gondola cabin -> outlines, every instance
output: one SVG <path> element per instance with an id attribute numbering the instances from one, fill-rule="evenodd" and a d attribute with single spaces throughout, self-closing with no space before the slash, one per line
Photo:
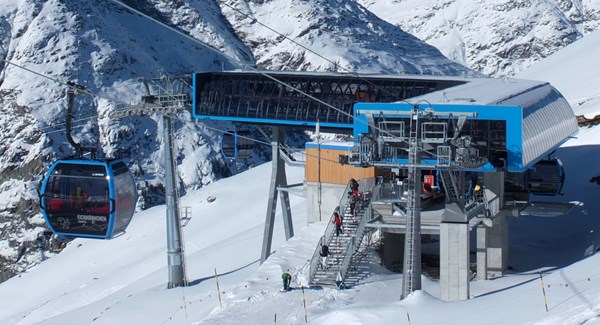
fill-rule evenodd
<path id="1" fill-rule="evenodd" d="M 559 159 L 545 159 L 539 161 L 524 173 L 507 173 L 505 177 L 505 195 L 512 196 L 518 200 L 527 200 L 530 194 L 546 196 L 551 196 L 562 195 L 562 191 L 565 179 L 565 174 L 563 166 Z"/>
<path id="2" fill-rule="evenodd" d="M 559 159 L 545 159 L 538 162 L 530 169 L 526 173 L 527 190 L 532 194 L 539 195 L 557 195 L 562 194 L 562 189 L 564 184 L 565 176 L 563 165 Z"/>
<path id="3" fill-rule="evenodd" d="M 252 135 L 250 131 L 242 130 L 232 130 L 223 134 L 222 143 L 222 152 L 223 156 L 229 159 L 242 159 L 249 158 L 252 154 L 254 150 L 255 146 L 254 141 L 250 139 Z"/>
<path id="4" fill-rule="evenodd" d="M 52 165 L 47 173 L 42 185 L 40 202 L 43 215 L 51 231 L 60 236 L 97 238 L 107 239 L 125 231 L 132 218 L 137 200 L 137 192 L 133 177 L 125 163 L 121 160 L 74 160 L 59 160 Z"/>

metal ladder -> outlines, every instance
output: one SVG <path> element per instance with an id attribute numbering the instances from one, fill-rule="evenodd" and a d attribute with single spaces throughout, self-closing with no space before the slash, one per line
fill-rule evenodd
<path id="1" fill-rule="evenodd" d="M 416 193 L 417 186 L 420 186 L 420 173 L 416 165 L 418 162 L 418 136 L 419 118 L 416 106 L 412 113 L 411 118 L 409 134 L 409 148 L 408 153 L 409 165 L 408 170 L 407 205 L 406 232 L 403 268 L 403 286 L 402 297 L 404 298 L 415 290 L 415 277 L 420 277 L 420 265 L 416 265 L 415 260 L 416 254 L 420 254 L 420 241 L 418 234 L 420 226 L 420 212 L 416 200 L 420 200 Z"/>

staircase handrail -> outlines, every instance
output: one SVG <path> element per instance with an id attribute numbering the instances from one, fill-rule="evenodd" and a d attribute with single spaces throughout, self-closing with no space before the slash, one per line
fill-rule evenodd
<path id="1" fill-rule="evenodd" d="M 387 182 L 375 186 L 372 190 L 372 194 L 371 201 L 377 201 L 394 200 L 395 202 L 400 201 L 406 201 L 406 197 L 403 197 L 404 193 L 408 190 L 407 182 L 401 182 L 401 184 L 395 183 L 397 182 L 391 183 Z"/>
<path id="2" fill-rule="evenodd" d="M 318 264 L 320 259 L 320 252 L 322 243 L 329 243 L 330 239 L 333 235 L 335 230 L 335 224 L 333 223 L 334 213 L 332 213 L 329 219 L 328 224 L 324 233 L 316 247 L 312 257 L 310 261 L 310 270 L 309 268 L 310 280 L 312 281 Z M 351 182 L 349 182 L 345 188 L 341 199 L 340 200 L 338 207 L 343 207 L 347 204 L 348 198 L 347 194 L 350 190 Z"/>
<path id="3" fill-rule="evenodd" d="M 370 204 L 363 212 L 359 221 L 358 226 L 354 235 L 355 235 L 351 241 L 349 241 L 345 251 L 345 254 L 341 264 L 340 269 L 342 280 L 345 280 L 348 272 L 350 263 L 353 256 L 360 245 L 362 241 L 367 222 L 370 220 L 372 211 Z"/>
<path id="4" fill-rule="evenodd" d="M 303 148 L 295 148 L 290 146 L 286 143 L 283 143 L 281 147 L 289 156 L 292 160 L 299 162 L 306 162 L 306 150 Z M 301 153 L 301 157 L 297 157 L 294 155 L 298 153 Z"/>
<path id="5" fill-rule="evenodd" d="M 279 148 L 279 151 L 286 164 L 290 166 L 304 166 L 306 162 L 306 156 L 305 151 L 304 149 L 294 148 L 291 147 L 285 143 L 282 143 Z M 301 159 L 301 160 L 296 158 L 294 154 L 299 152 L 303 152 Z"/>
<path id="6" fill-rule="evenodd" d="M 281 148 L 279 148 L 279 153 L 280 151 L 281 156 L 285 162 L 288 166 L 293 166 L 297 167 L 301 166 L 305 166 L 305 161 L 300 161 L 296 160 L 285 150 Z"/>

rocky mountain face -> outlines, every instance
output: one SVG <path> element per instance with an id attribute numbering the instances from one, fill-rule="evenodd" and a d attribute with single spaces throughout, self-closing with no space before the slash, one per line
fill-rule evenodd
<path id="1" fill-rule="evenodd" d="M 274 70 L 295 70 L 382 73 L 424 74 L 435 75 L 474 75 L 471 71 L 443 57 L 437 49 L 426 44 L 395 26 L 379 18 L 353 0 L 341 0 L 337 1 L 319 0 L 300 1 L 291 0 L 251 1 L 224 0 L 220 2 L 223 13 L 231 24 L 239 38 L 253 50 L 258 67 Z"/>
<path id="2" fill-rule="evenodd" d="M 447 57 L 472 69 L 490 76 L 511 76 L 527 68 L 537 61 L 548 56 L 592 31 L 596 30 L 600 23 L 600 0 L 512 0 L 490 1 L 452 0 L 358 0 L 364 7 L 383 19 L 439 49 Z"/>
<path id="3" fill-rule="evenodd" d="M 212 2 L 212 11 L 194 1 L 196 8 L 176 7 L 181 11 L 173 15 L 188 33 L 206 41 L 227 55 L 218 54 L 126 10 L 110 1 L 50 0 L 1 0 L 0 5 L 0 57 L 6 61 L 0 62 L 0 279 L 19 273 L 48 256 L 49 249 L 60 250 L 60 244 L 55 245 L 52 237 L 44 235 L 45 224 L 39 210 L 37 190 L 43 175 L 53 160 L 73 155 L 73 150 L 66 140 L 65 126 L 67 81 L 73 81 L 88 89 L 75 97 L 73 137 L 80 143 L 98 148 L 100 157 L 124 157 L 135 174 L 143 198 L 139 203 L 140 209 L 160 203 L 160 190 L 164 173 L 162 154 L 162 120 L 158 115 L 112 119 L 107 115 L 111 111 L 138 103 L 145 90 L 138 78 L 160 77 L 161 73 L 187 74 L 198 69 L 230 69 L 238 65 L 230 61 L 254 63 L 251 51 L 232 34 L 229 24 L 223 19 L 216 4 Z M 181 190 L 199 187 L 221 177 L 224 169 L 219 150 L 218 133 L 194 122 L 187 112 L 175 119 L 175 139 L 178 150 L 177 163 L 185 168 L 180 171 Z M 129 2 L 155 16 L 166 19 L 160 11 L 170 2 Z"/>
<path id="4" fill-rule="evenodd" d="M 191 72 L 230 69 L 310 70 L 373 73 L 401 73 L 468 76 L 479 74 L 458 63 L 465 63 L 479 71 L 490 74 L 509 71 L 522 62 L 532 62 L 573 41 L 595 26 L 591 1 L 556 1 L 566 21 L 580 21 L 562 29 L 548 18 L 547 40 L 554 40 L 551 47 L 536 44 L 527 46 L 526 32 L 548 14 L 542 6 L 534 7 L 523 1 L 512 9 L 512 1 L 491 5 L 478 4 L 487 11 L 487 16 L 459 17 L 461 22 L 479 20 L 463 43 L 480 37 L 478 48 L 464 49 L 464 55 L 443 55 L 435 46 L 448 53 L 442 43 L 427 45 L 413 34 L 427 41 L 459 34 L 468 24 L 449 23 L 448 8 L 456 8 L 458 1 L 388 1 L 390 16 L 382 15 L 383 1 L 325 0 L 259 0 L 251 1 L 215 0 L 130 0 L 121 2 L 187 35 L 181 35 L 127 9 L 114 0 L 0 0 L 0 153 L 0 281 L 18 273 L 60 251 L 61 243 L 47 233 L 37 202 L 39 182 L 52 161 L 74 154 L 66 139 L 65 129 L 67 80 L 85 86 L 86 92 L 76 95 L 73 137 L 80 143 L 99 148 L 100 156 L 125 158 L 135 176 L 141 196 L 137 207 L 141 209 L 162 203 L 163 163 L 162 118 L 157 115 L 113 119 L 108 113 L 138 103 L 147 90 L 138 78 L 157 78 L 163 74 L 188 76 Z M 226 162 L 220 153 L 220 130 L 232 126 L 225 123 L 197 123 L 186 112 L 176 116 L 174 127 L 180 190 L 184 193 L 246 168 L 244 164 Z M 514 15 L 524 12 L 521 24 L 506 24 L 499 18 L 495 24 L 485 25 L 482 21 L 496 19 L 494 15 L 507 11 Z M 269 159 L 267 147 L 248 163 L 257 164 Z M 422 29 L 430 30 L 433 36 L 428 39 L 417 32 Z M 504 54 L 485 58 L 488 49 Z M 503 40 L 485 42 L 486 36 L 491 40 L 497 32 Z M 401 17 L 408 25 L 398 24 L 392 17 Z"/>

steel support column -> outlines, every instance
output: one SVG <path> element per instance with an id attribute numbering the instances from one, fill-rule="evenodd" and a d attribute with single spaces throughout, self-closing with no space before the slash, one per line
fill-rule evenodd
<path id="1" fill-rule="evenodd" d="M 165 162 L 166 217 L 167 227 L 167 245 L 168 267 L 168 289 L 185 285 L 185 280 L 181 231 L 179 219 L 179 214 L 178 197 L 175 186 L 177 185 L 176 178 L 172 140 L 172 125 L 171 118 L 165 115 L 163 119 Z"/>
<path id="2" fill-rule="evenodd" d="M 417 165 L 421 163 L 421 158 L 419 136 L 419 114 L 418 107 L 414 106 L 411 116 L 409 145 L 408 187 L 406 226 L 403 267 L 403 278 L 401 299 L 405 298 L 414 291 L 421 289 L 421 189 L 422 185 L 421 178 L 421 169 Z"/>
<path id="3" fill-rule="evenodd" d="M 270 256 L 271 249 L 278 194 L 281 198 L 282 213 L 285 231 L 286 240 L 294 236 L 289 199 L 289 194 L 285 191 L 279 191 L 278 187 L 283 186 L 287 186 L 287 181 L 285 169 L 285 162 L 282 157 L 279 149 L 285 140 L 285 129 L 278 127 L 273 127 L 271 143 L 272 149 L 272 170 L 269 194 L 263 239 L 261 258 L 261 264 Z"/>

